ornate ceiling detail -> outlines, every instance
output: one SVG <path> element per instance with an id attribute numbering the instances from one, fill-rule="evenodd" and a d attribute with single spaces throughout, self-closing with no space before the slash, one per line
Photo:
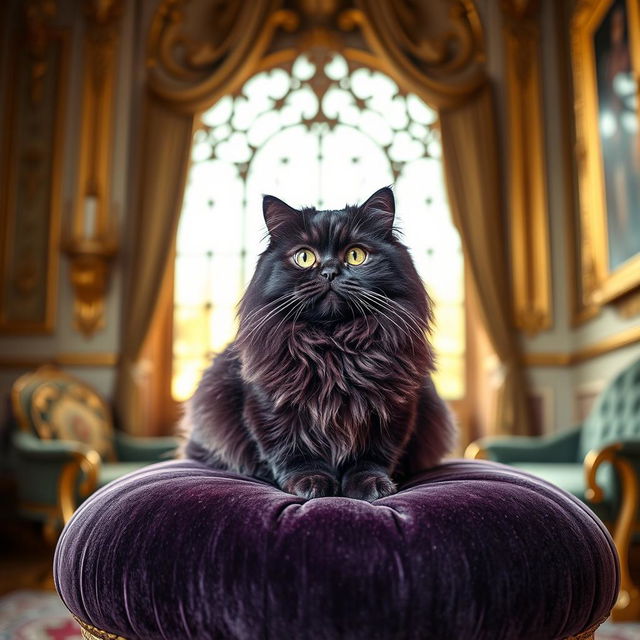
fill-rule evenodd
<path id="1" fill-rule="evenodd" d="M 416 92 L 437 107 L 446 108 L 461 103 L 486 81 L 481 25 L 472 0 L 458 0 L 381 2 L 377 0 L 256 0 L 250 3 L 242 3 L 231 0 L 211 0 L 197 3 L 186 0 L 164 0 L 156 12 L 149 33 L 147 55 L 150 89 L 159 97 L 186 111 L 198 111 L 211 104 L 224 92 L 234 91 L 252 74 L 259 70 L 295 58 L 303 49 L 322 48 L 339 52 L 347 57 L 392 74 L 406 90 Z"/>

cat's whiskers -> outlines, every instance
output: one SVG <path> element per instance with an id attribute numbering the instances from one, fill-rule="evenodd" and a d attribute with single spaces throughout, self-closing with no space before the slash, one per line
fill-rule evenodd
<path id="1" fill-rule="evenodd" d="M 352 292 L 354 302 L 356 299 L 361 306 L 361 307 L 365 309 L 365 318 L 367 313 L 371 314 L 374 318 L 376 315 L 376 311 L 364 298 L 360 298 L 355 292 Z M 377 325 L 386 336 L 390 336 L 388 328 L 382 323 L 376 319 Z"/>
<path id="2" fill-rule="evenodd" d="M 302 303 L 298 309 L 298 310 L 292 322 L 291 327 L 291 335 L 293 339 L 293 336 L 295 325 L 300 315 L 309 301 L 310 300 L 306 299 Z"/>
<path id="3" fill-rule="evenodd" d="M 388 311 L 393 314 L 401 321 L 408 331 L 411 331 L 415 337 L 423 341 L 425 338 L 424 334 L 417 330 L 415 327 L 408 323 L 404 316 L 390 303 L 389 299 L 376 298 L 370 295 L 370 292 L 362 291 L 361 294 L 370 300 L 372 304 L 377 304 L 384 307 Z M 402 309 L 401 305 L 397 305 L 398 309 Z"/>
<path id="4" fill-rule="evenodd" d="M 291 297 L 293 295 L 302 293 L 316 285 L 312 282 L 310 283 L 306 283 L 293 292 L 289 292 L 251 311 L 246 317 L 242 318 L 242 324 L 248 324 L 253 322 L 258 314 L 262 313 L 269 307 Z"/>
<path id="5" fill-rule="evenodd" d="M 368 295 L 378 299 L 384 304 L 391 306 L 395 309 L 396 313 L 401 315 L 414 325 L 415 328 L 421 333 L 427 330 L 425 326 L 419 322 L 419 318 L 414 314 L 394 300 L 383 294 L 382 295 L 371 290 L 364 290 Z"/>
<path id="6" fill-rule="evenodd" d="M 245 335 L 241 335 L 242 341 L 247 341 L 273 317 L 279 312 L 283 311 L 298 302 L 299 298 L 295 292 L 290 294 L 288 300 L 273 309 L 265 316 L 258 319 L 257 323 L 253 326 L 249 325 L 249 332 Z"/>
<path id="7" fill-rule="evenodd" d="M 242 324 L 245 325 L 249 324 L 255 320 L 257 316 L 266 310 L 274 304 L 278 304 L 282 301 L 290 297 L 293 293 L 289 292 L 277 298 L 258 307 L 249 313 L 241 319 Z"/>
<path id="8" fill-rule="evenodd" d="M 242 336 L 242 340 L 252 342 L 250 338 L 266 325 L 266 323 L 278 313 L 286 310 L 288 311 L 277 326 L 276 331 L 290 315 L 298 310 L 298 302 L 305 304 L 320 291 L 316 283 L 310 282 L 303 285 L 293 292 L 285 295 L 286 300 L 277 307 L 269 312 L 266 316 L 259 318 L 255 326 L 251 327 L 249 332 L 246 336 Z"/>
<path id="9" fill-rule="evenodd" d="M 400 332 L 408 338 L 413 348 L 413 341 L 411 340 L 411 336 L 407 329 L 403 327 L 396 322 L 381 309 L 376 307 L 371 306 L 376 302 L 373 300 L 368 300 L 368 307 L 373 311 L 375 311 L 384 317 L 390 322 L 397 327 Z M 362 290 L 358 292 L 354 292 L 354 295 L 359 296 L 364 292 Z M 359 297 L 360 301 L 363 303 L 365 302 L 366 298 Z"/>
<path id="10" fill-rule="evenodd" d="M 383 307 L 398 318 L 403 324 L 409 330 L 419 339 L 425 339 L 424 332 L 424 328 L 419 325 L 416 319 L 410 312 L 393 300 L 385 296 L 381 296 L 365 289 L 361 289 L 359 293 L 366 298 L 373 304 L 379 305 Z"/>
<path id="11" fill-rule="evenodd" d="M 282 325 L 289 317 L 302 309 L 306 304 L 309 298 L 298 298 L 297 304 L 292 306 L 274 329 L 273 331 L 274 335 Z"/>
<path id="12" fill-rule="evenodd" d="M 367 310 L 359 303 L 358 299 L 354 295 L 350 298 L 344 295 L 344 298 L 348 305 L 354 315 L 355 320 L 355 313 L 352 308 L 350 302 L 353 302 L 360 312 L 361 312 L 362 316 L 365 320 L 367 327 L 367 335 L 371 336 L 371 331 L 368 318 Z"/>

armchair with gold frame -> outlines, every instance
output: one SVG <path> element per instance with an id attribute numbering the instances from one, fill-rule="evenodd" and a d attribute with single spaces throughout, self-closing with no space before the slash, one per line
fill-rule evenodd
<path id="1" fill-rule="evenodd" d="M 69 519 L 81 501 L 97 489 L 118 477 L 152 463 L 171 458 L 178 445 L 178 440 L 172 437 L 150 438 L 133 437 L 114 429 L 109 406 L 99 393 L 85 383 L 54 366 L 47 365 L 20 377 L 14 384 L 12 390 L 12 408 L 20 428 L 13 436 L 13 445 L 20 514 L 27 518 L 43 522 L 45 535 L 49 541 L 55 540 L 60 529 Z"/>
<path id="2" fill-rule="evenodd" d="M 632 581 L 629 569 L 629 550 L 633 535 L 640 532 L 638 509 L 640 474 L 640 359 L 618 374 L 597 399 L 591 412 L 582 424 L 549 437 L 517 437 L 487 438 L 471 443 L 465 453 L 465 457 L 491 460 L 511 465 L 540 477 L 568 491 L 587 504 L 612 531 L 621 564 L 621 589 L 613 615 L 616 620 L 637 619 L 640 615 L 640 590 Z"/>

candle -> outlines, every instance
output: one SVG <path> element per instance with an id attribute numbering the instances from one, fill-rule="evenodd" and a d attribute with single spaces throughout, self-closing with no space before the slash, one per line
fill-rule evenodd
<path id="1" fill-rule="evenodd" d="M 88 239 L 95 237 L 96 233 L 97 220 L 98 198 L 95 196 L 89 196 L 85 198 L 84 215 L 84 237 Z"/>

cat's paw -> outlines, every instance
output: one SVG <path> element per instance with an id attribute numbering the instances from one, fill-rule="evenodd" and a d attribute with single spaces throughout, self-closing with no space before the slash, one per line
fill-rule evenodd
<path id="1" fill-rule="evenodd" d="M 308 499 L 331 496 L 336 495 L 338 490 L 338 483 L 336 479 L 329 474 L 320 472 L 313 472 L 309 473 L 295 473 L 288 477 L 282 484 L 282 489 L 289 493 Z"/>
<path id="2" fill-rule="evenodd" d="M 346 497 L 363 500 L 370 502 L 383 497 L 390 495 L 396 492 L 396 486 L 386 473 L 368 470 L 364 470 L 344 475 L 342 482 L 342 495 Z"/>

